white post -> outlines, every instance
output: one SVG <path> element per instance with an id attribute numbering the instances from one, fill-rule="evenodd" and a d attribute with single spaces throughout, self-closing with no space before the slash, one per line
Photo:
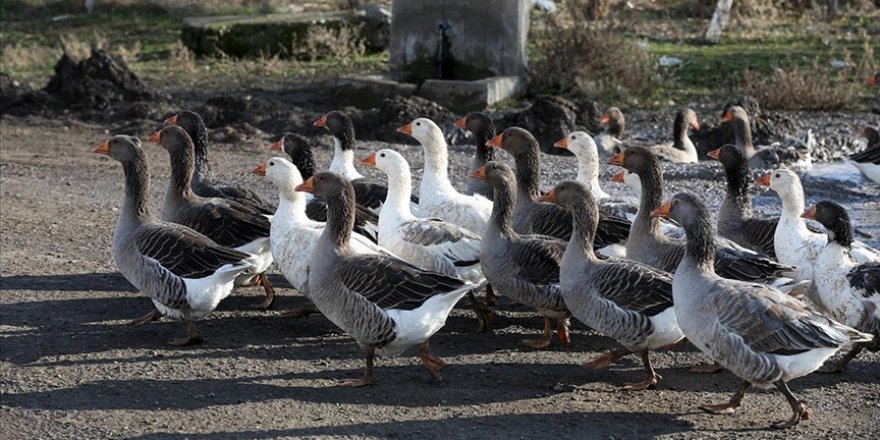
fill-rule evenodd
<path id="1" fill-rule="evenodd" d="M 732 5 L 733 0 L 718 0 L 714 14 L 709 27 L 706 32 L 705 37 L 705 41 L 711 44 L 718 44 L 722 32 L 727 23 Z"/>

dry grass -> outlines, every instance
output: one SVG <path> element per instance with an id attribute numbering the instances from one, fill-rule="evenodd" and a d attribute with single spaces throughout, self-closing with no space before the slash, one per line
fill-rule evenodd
<path id="1" fill-rule="evenodd" d="M 561 10 L 555 15 L 544 14 L 533 30 L 535 46 L 529 53 L 536 55 L 531 64 L 530 89 L 535 93 L 555 93 L 579 95 L 591 98 L 642 98 L 650 96 L 660 81 L 656 60 L 645 46 L 626 38 L 608 25 L 601 27 L 589 20 L 590 9 L 587 0 L 564 0 L 557 3 Z"/>
<path id="2" fill-rule="evenodd" d="M 360 26 L 343 26 L 337 29 L 328 28 L 323 26 L 310 26 L 305 40 L 294 45 L 293 58 L 308 61 L 313 61 L 325 58 L 337 58 L 348 59 L 363 56 L 366 51 L 361 31 Z"/>

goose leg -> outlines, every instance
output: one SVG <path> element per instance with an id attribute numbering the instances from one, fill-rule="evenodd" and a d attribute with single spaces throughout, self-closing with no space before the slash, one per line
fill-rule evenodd
<path id="1" fill-rule="evenodd" d="M 561 343 L 565 345 L 570 345 L 570 334 L 569 330 L 570 322 L 569 318 L 565 318 L 557 320 L 557 332 Z"/>
<path id="2" fill-rule="evenodd" d="M 607 367 L 618 359 L 633 352 L 627 349 L 616 349 L 599 357 L 592 361 L 583 363 L 582 367 L 588 370 L 593 371 Z"/>
<path id="3" fill-rule="evenodd" d="M 254 306 L 254 307 L 264 309 L 268 309 L 272 305 L 274 301 L 275 295 L 274 289 L 269 281 L 267 276 L 265 272 L 258 275 L 255 285 L 259 285 L 263 286 L 266 295 L 264 301 Z"/>
<path id="4" fill-rule="evenodd" d="M 188 336 L 185 338 L 177 338 L 169 340 L 169 344 L 175 346 L 181 346 L 195 344 L 202 342 L 203 338 L 192 320 L 187 317 L 186 322 L 186 327 Z"/>
<path id="5" fill-rule="evenodd" d="M 826 374 L 835 373 L 841 373 L 846 372 L 848 363 L 858 355 L 865 347 L 865 344 L 859 343 L 854 345 L 852 349 L 848 352 L 839 360 L 835 363 L 834 367 L 827 368 L 823 368 L 817 371 L 820 373 Z"/>
<path id="6" fill-rule="evenodd" d="M 688 340 L 686 337 L 679 340 L 679 341 L 659 348 L 658 351 L 669 351 L 674 350 L 688 342 Z"/>
<path id="7" fill-rule="evenodd" d="M 636 383 L 626 383 L 622 389 L 637 391 L 644 390 L 653 387 L 663 377 L 658 374 L 654 370 L 649 357 L 649 353 L 646 349 L 641 352 L 642 359 L 647 375 L 646 379 L 644 381 Z"/>
<path id="8" fill-rule="evenodd" d="M 731 398 L 727 403 L 704 405 L 699 408 L 714 414 L 733 414 L 738 409 L 743 398 L 746 392 L 751 386 L 750 382 L 746 381 L 743 381 L 739 389 Z"/>
<path id="9" fill-rule="evenodd" d="M 434 379 L 438 381 L 442 381 L 440 370 L 447 365 L 443 360 L 435 356 L 429 352 L 428 341 L 424 341 L 420 346 L 418 355 L 419 357 Z"/>
<path id="10" fill-rule="evenodd" d="M 131 321 L 131 324 L 135 326 L 140 326 L 159 319 L 161 316 L 160 312 L 154 308 L 150 312 L 140 317 L 136 318 Z"/>
<path id="11" fill-rule="evenodd" d="M 525 340 L 521 341 L 521 344 L 527 346 L 538 349 L 547 347 L 550 343 L 552 332 L 552 324 L 550 318 L 544 317 L 544 330 L 543 337 L 539 339 L 535 339 Z"/>
<path id="12" fill-rule="evenodd" d="M 807 420 L 812 416 L 812 412 L 805 402 L 797 399 L 791 392 L 787 385 L 782 379 L 774 383 L 774 384 L 785 396 L 791 406 L 793 413 L 791 418 L 787 421 L 778 422 L 771 425 L 773 428 L 782 429 L 786 429 L 795 426 L 802 420 Z"/>
<path id="13" fill-rule="evenodd" d="M 364 374 L 362 378 L 345 380 L 339 383 L 338 386 L 345 387 L 360 387 L 376 384 L 376 381 L 373 374 L 373 368 L 375 349 L 373 346 L 364 347 L 365 365 Z"/>
<path id="14" fill-rule="evenodd" d="M 722 371 L 724 368 L 717 363 L 718 362 L 714 362 L 710 364 L 699 365 L 691 367 L 689 370 L 691 373 L 700 374 L 711 374 Z"/>
<path id="15" fill-rule="evenodd" d="M 488 305 L 478 300 L 472 290 L 468 293 L 471 303 L 473 309 L 476 314 L 479 321 L 478 333 L 486 331 L 490 329 L 497 315 Z"/>
<path id="16" fill-rule="evenodd" d="M 487 284 L 486 289 L 486 304 L 490 306 L 495 304 L 497 297 L 497 296 L 494 292 L 494 290 L 491 285 L 492 284 Z"/>

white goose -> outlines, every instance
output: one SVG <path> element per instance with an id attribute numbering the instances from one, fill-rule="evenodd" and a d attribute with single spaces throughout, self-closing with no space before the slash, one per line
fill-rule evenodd
<path id="1" fill-rule="evenodd" d="M 448 154 L 446 141 L 440 128 L 428 118 L 419 118 L 397 130 L 413 137 L 422 145 L 424 157 L 424 172 L 419 191 L 419 214 L 425 217 L 434 217 L 458 225 L 478 234 L 482 235 L 492 211 L 492 202 L 479 195 L 465 195 L 458 192 L 453 186 L 448 177 Z"/>
<path id="2" fill-rule="evenodd" d="M 877 340 L 880 335 L 880 262 L 858 264 L 852 257 L 853 229 L 848 213 L 843 207 L 833 202 L 824 201 L 817 204 L 801 216 L 812 219 L 822 224 L 827 229 L 828 243 L 820 253 L 815 266 L 815 285 L 818 304 L 834 319 L 857 330 L 874 335 L 875 339 L 873 345 L 857 344 L 841 359 L 831 371 L 836 372 L 845 371 L 848 362 L 857 356 L 861 350 L 867 347 L 874 351 L 880 350 L 880 344 Z"/>
<path id="3" fill-rule="evenodd" d="M 804 220 L 801 216 L 805 208 L 805 201 L 803 189 L 800 179 L 793 171 L 785 168 L 779 168 L 757 180 L 756 185 L 772 188 L 782 200 L 782 212 L 774 236 L 774 246 L 779 263 L 795 267 L 790 276 L 799 280 L 813 280 L 816 261 L 827 240 L 824 235 L 815 233 L 808 229 Z M 856 262 L 863 263 L 871 261 L 880 261 L 880 253 L 859 242 L 853 242 L 852 255 Z"/>
<path id="4" fill-rule="evenodd" d="M 265 176 L 278 188 L 279 202 L 270 230 L 270 238 L 274 260 L 282 273 L 296 290 L 308 298 L 309 259 L 305 257 L 311 254 L 313 247 L 324 230 L 326 223 L 312 220 L 306 214 L 306 200 L 305 193 L 295 191 L 295 187 L 303 182 L 303 178 L 295 165 L 283 158 L 273 157 L 253 170 L 254 174 Z M 380 254 L 390 255 L 390 253 L 360 234 L 352 233 L 351 248 L 354 253 L 371 255 Z M 311 311 L 309 306 L 294 311 L 294 316 Z"/>

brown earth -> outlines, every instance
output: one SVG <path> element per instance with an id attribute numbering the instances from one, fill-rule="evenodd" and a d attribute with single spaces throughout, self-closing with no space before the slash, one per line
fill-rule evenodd
<path id="1" fill-rule="evenodd" d="M 259 289 L 242 289 L 199 325 L 207 341 L 195 347 L 171 348 L 164 342 L 183 333 L 182 325 L 168 320 L 132 328 L 128 320 L 147 311 L 150 304 L 116 272 L 109 247 L 122 192 L 121 166 L 89 151 L 108 137 L 108 127 L 69 119 L 0 117 L 0 258 L 2 266 L 0 305 L 0 435 L 3 439 L 164 438 L 221 439 L 248 438 L 700 438 L 876 438 L 880 407 L 880 354 L 865 354 L 851 364 L 848 374 L 813 375 L 791 382 L 792 390 L 812 406 L 814 418 L 785 433 L 768 429 L 769 423 L 789 417 L 789 406 L 777 391 L 752 391 L 736 416 L 712 416 L 699 410 L 698 405 L 726 400 L 739 383 L 733 374 L 693 375 L 686 368 L 708 360 L 689 346 L 652 355 L 663 380 L 654 391 L 620 392 L 623 382 L 642 380 L 641 362 L 631 356 L 601 372 L 587 372 L 578 365 L 617 345 L 575 323 L 571 347 L 554 344 L 540 352 L 516 345 L 519 340 L 537 334 L 541 320 L 523 308 L 502 300 L 494 333 L 475 334 L 476 323 L 466 307 L 455 310 L 444 329 L 432 339 L 432 350 L 448 362 L 442 385 L 434 382 L 413 355 L 377 361 L 378 385 L 362 389 L 334 388 L 338 380 L 358 377 L 363 363 L 357 345 L 320 315 L 304 319 L 281 318 L 278 313 L 303 303 L 303 298 L 289 288 L 280 288 L 281 297 L 270 312 L 250 308 L 261 298 Z M 220 176 L 263 190 L 268 198 L 271 187 L 248 172 L 268 156 L 266 139 L 254 138 L 233 147 L 220 143 L 212 153 Z M 857 226 L 876 237 L 880 231 L 876 186 L 845 187 L 824 184 L 806 188 L 809 193 L 836 198 L 853 210 Z M 692 188 L 717 199 L 720 189 L 718 165 L 702 164 L 694 171 L 670 169 L 669 191 Z M 152 205 L 156 206 L 168 175 L 168 157 L 155 145 L 145 144 L 153 170 Z M 575 175 L 573 159 L 548 156 L 544 184 Z M 469 148 L 452 147 L 452 176 L 464 176 Z M 419 150 L 411 146 L 403 150 L 416 168 L 422 164 Z M 758 199 L 765 212 L 777 211 L 772 193 Z M 378 144 L 361 144 L 361 156 Z M 326 148 L 319 157 L 319 164 L 328 164 Z M 272 279 L 279 285 L 287 285 L 277 273 Z M 608 183 L 605 190 L 624 192 Z M 603 183 L 613 170 L 603 170 Z"/>

